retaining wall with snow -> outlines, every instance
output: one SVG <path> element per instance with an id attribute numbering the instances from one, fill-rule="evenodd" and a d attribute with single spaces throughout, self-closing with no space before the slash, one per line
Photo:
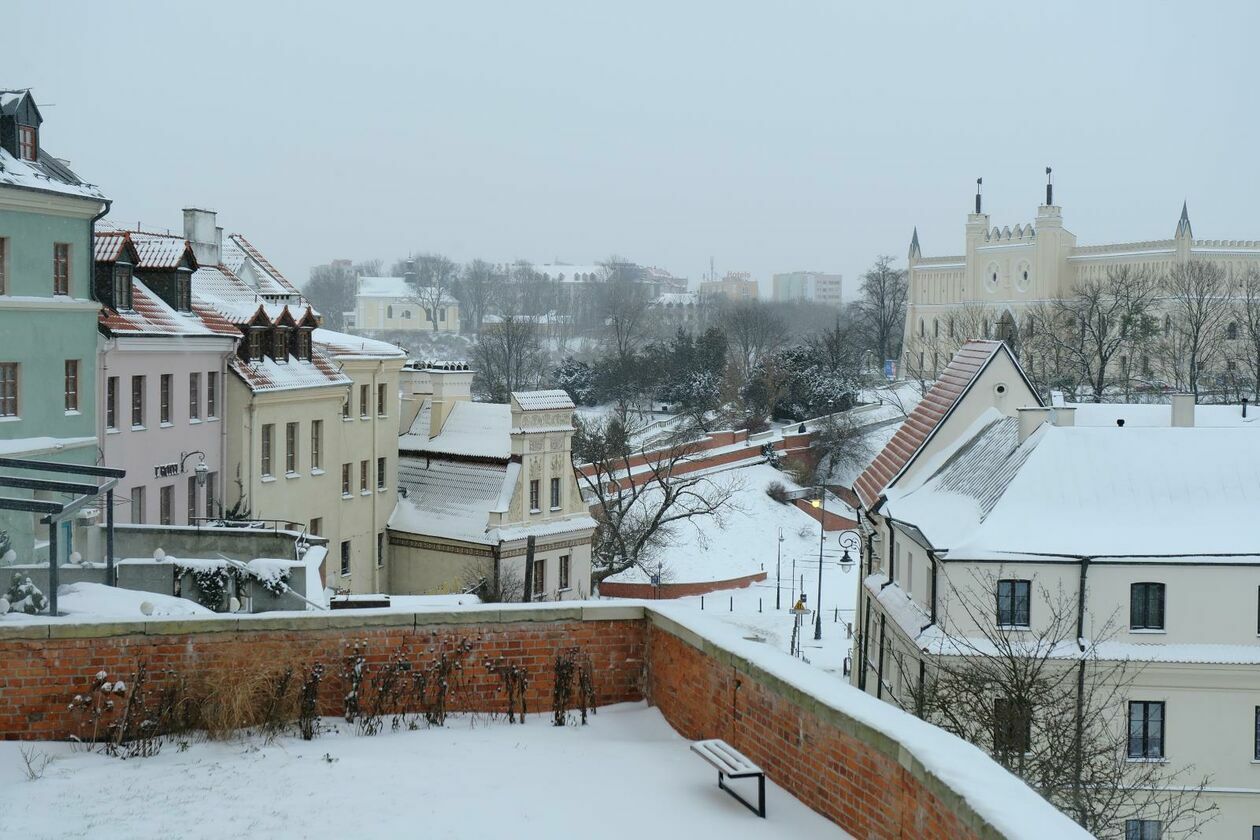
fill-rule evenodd
<path id="1" fill-rule="evenodd" d="M 493 605 L 415 612 L 374 611 L 106 623 L 66 623 L 62 620 L 0 623 L 0 739 L 59 739 L 76 731 L 67 704 L 101 670 L 128 679 L 142 660 L 158 684 L 170 670 L 192 679 L 217 679 L 258 661 L 302 670 L 317 660 L 326 666 L 320 710 L 337 715 L 346 689 L 339 675 L 343 659 L 356 643 L 371 664 L 382 664 L 401 651 L 416 661 L 428 661 L 440 647 L 471 642 L 463 676 L 462 710 L 501 710 L 500 678 L 485 667 L 498 659 L 528 667 L 531 678 L 527 698 L 530 712 L 549 709 L 555 655 L 574 645 L 593 657 L 598 705 L 645 699 L 657 706 L 672 726 L 687 738 L 723 738 L 742 751 L 789 793 L 856 836 L 935 838 L 1068 838 L 1089 836 L 976 748 L 787 655 L 741 637 L 735 629 L 675 605 L 588 603 L 513 607 Z M 709 769 L 697 761 L 696 775 L 708 777 Z"/>

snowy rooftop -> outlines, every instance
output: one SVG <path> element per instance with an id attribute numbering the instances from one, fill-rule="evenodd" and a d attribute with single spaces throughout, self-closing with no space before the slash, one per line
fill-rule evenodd
<path id="1" fill-rule="evenodd" d="M 566 391 L 559 389 L 521 392 L 512 392 L 511 399 L 525 411 L 537 410 L 551 410 L 572 409 L 576 406 Z"/>
<path id="2" fill-rule="evenodd" d="M 500 498 L 514 483 L 520 465 L 471 463 L 404 456 L 398 460 L 398 480 L 406 495 L 401 494 L 387 525 L 393 530 L 486 544 L 496 542 L 488 534 L 489 511 L 500 509 Z"/>
<path id="3" fill-rule="evenodd" d="M 313 348 L 311 361 L 303 361 L 289 354 L 287 363 L 279 364 L 269 357 L 246 362 L 234 355 L 229 361 L 229 367 L 255 392 L 265 392 L 294 389 L 337 386 L 342 386 L 352 383 L 352 378 L 340 371 L 336 362 L 318 348 Z"/>
<path id="4" fill-rule="evenodd" d="M 1124 419 L 1126 427 L 1169 427 L 1171 423 L 1171 404 L 1084 403 L 1064 403 L 1075 410 L 1075 425 L 1080 426 L 1115 426 L 1118 419 Z M 1243 417 L 1242 405 L 1196 405 L 1194 411 L 1194 424 L 1199 427 L 1214 427 L 1249 426 L 1260 429 L 1260 406 L 1248 406 L 1248 416 Z"/>
<path id="5" fill-rule="evenodd" d="M 312 334 L 312 338 L 315 344 L 319 345 L 338 356 L 367 356 L 397 358 L 405 358 L 405 351 L 389 343 L 338 332 L 318 327 Z"/>
<path id="6" fill-rule="evenodd" d="M 510 406 L 506 404 L 463 401 L 455 403 L 445 421 L 440 434 L 430 440 L 429 434 L 432 399 L 426 399 L 407 433 L 400 436 L 399 447 L 402 453 L 425 453 L 484 458 L 506 461 L 511 456 L 511 417 Z"/>
<path id="7" fill-rule="evenodd" d="M 890 496 L 888 511 L 896 520 L 917 526 L 933 544 L 955 558 L 1007 559 L 1020 554 L 1105 557 L 1176 557 L 1246 555 L 1252 560 L 1260 553 L 1260 523 L 1254 513 L 1260 506 L 1260 436 L 1241 428 L 1093 427 L 1043 425 L 1020 446 L 1016 421 L 988 410 L 954 453 L 920 485 Z"/>
<path id="8" fill-rule="evenodd" d="M 49 155 L 41 147 L 36 161 L 21 160 L 0 147 L 0 186 L 9 186 L 101 200 L 105 197 L 96 186 L 85 183 L 61 161 Z"/>
<path id="9" fill-rule="evenodd" d="M 132 279 L 132 309 L 116 311 L 103 306 L 99 316 L 100 324 L 113 335 L 196 336 L 222 336 L 239 339 L 240 331 L 212 309 L 197 302 L 193 303 L 191 312 L 179 312 L 170 306 L 138 279 Z"/>
<path id="10" fill-rule="evenodd" d="M 358 280 L 358 296 L 387 298 L 413 301 L 417 300 L 418 291 L 402 277 L 376 277 L 360 276 Z M 439 305 L 453 305 L 455 302 L 449 295 L 443 294 Z"/>

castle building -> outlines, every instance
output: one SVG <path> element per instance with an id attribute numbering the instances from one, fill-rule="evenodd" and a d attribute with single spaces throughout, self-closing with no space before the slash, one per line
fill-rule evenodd
<path id="1" fill-rule="evenodd" d="M 1230 280 L 1243 274 L 1250 268 L 1260 268 L 1260 241 L 1194 239 L 1186 204 L 1170 239 L 1095 245 L 1078 245 L 1077 236 L 1064 226 L 1061 207 L 1054 203 L 1052 183 L 1047 183 L 1045 203 L 1039 206 L 1034 222 L 998 228 L 983 211 L 979 182 L 973 212 L 967 215 L 963 254 L 924 257 L 915 228 L 908 252 L 908 291 L 902 369 L 911 376 L 934 380 L 963 342 L 973 338 L 999 338 L 1018 350 L 1021 332 L 1026 331 L 1025 311 L 1039 302 L 1069 297 L 1079 281 L 1103 279 L 1119 266 L 1165 275 L 1177 264 L 1198 258 L 1219 263 Z"/>

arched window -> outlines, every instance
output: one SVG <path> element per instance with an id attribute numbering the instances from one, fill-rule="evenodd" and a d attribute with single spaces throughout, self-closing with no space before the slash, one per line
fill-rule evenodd
<path id="1" fill-rule="evenodd" d="M 921 318 L 919 322 L 919 335 L 921 338 L 925 336 L 925 321 Z"/>
<path id="2" fill-rule="evenodd" d="M 386 316 L 389 320 L 393 318 L 393 309 L 392 305 L 387 306 Z"/>
<path id="3" fill-rule="evenodd" d="M 955 337 L 955 327 L 954 320 L 951 315 L 947 320 L 947 329 L 948 337 L 951 339 Z"/>
<path id="4" fill-rule="evenodd" d="M 1166 335 L 1171 332 L 1171 315 L 1165 315 L 1163 330 Z"/>
<path id="5" fill-rule="evenodd" d="M 940 331 L 939 328 L 939 319 L 934 319 L 933 323 L 934 327 L 934 337 L 939 338 Z"/>
<path id="6" fill-rule="evenodd" d="M 412 315 L 411 310 L 404 310 L 402 313 L 402 318 L 407 320 L 411 319 Z"/>
<path id="7" fill-rule="evenodd" d="M 982 324 L 982 338 L 988 339 L 989 335 L 989 320 L 985 318 Z"/>

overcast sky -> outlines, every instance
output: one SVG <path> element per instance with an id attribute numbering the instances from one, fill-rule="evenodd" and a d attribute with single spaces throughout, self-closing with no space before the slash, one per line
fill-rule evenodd
<path id="1" fill-rule="evenodd" d="M 799 269 L 838 271 L 853 279 L 881 252 L 903 261 L 914 224 L 926 255 L 959 253 L 976 176 L 985 177 L 986 208 L 997 226 L 1031 221 L 1042 196 L 1045 165 L 1053 165 L 1066 226 L 1085 244 L 1170 237 L 1185 197 L 1197 237 L 1259 238 L 1255 37 L 1260 28 L 1260 4 L 1119 2 L 856 4 L 833 2 L 526 2 L 154 3 L 6 0 L 0 87 L 32 87 L 46 119 L 42 144 L 113 198 L 115 222 L 177 228 L 185 205 L 215 208 L 227 232 L 243 232 L 293 279 L 304 283 L 310 267 L 338 257 L 394 259 L 410 250 L 438 251 L 456 259 L 592 262 L 615 253 L 698 280 L 713 256 L 718 271 L 749 270 L 768 294 L 771 273 Z"/>

